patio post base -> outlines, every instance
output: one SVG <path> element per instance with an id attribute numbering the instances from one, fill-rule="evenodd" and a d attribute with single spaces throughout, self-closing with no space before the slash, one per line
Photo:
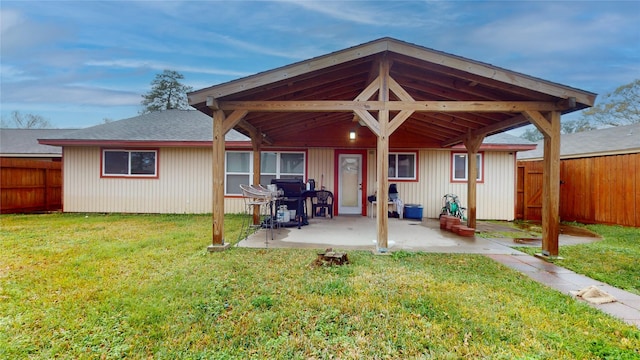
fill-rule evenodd
<path id="1" fill-rule="evenodd" d="M 208 252 L 219 252 L 227 250 L 230 246 L 230 243 L 225 243 L 223 244 L 213 244 L 208 246 L 207 248 Z"/>
<path id="2" fill-rule="evenodd" d="M 564 258 L 559 256 L 552 256 L 547 254 L 541 253 L 535 253 L 534 256 L 538 258 L 542 259 L 548 262 L 553 262 L 557 260 L 564 260 Z"/>
<path id="3" fill-rule="evenodd" d="M 376 247 L 376 249 L 371 252 L 375 255 L 391 255 L 391 253 L 388 248 L 382 248 Z"/>

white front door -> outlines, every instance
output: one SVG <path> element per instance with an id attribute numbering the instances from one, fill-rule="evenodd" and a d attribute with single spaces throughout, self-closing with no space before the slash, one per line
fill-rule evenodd
<path id="1" fill-rule="evenodd" d="M 338 198 L 338 214 L 362 214 L 362 154 L 339 154 L 339 164 L 338 185 L 339 189 Z"/>

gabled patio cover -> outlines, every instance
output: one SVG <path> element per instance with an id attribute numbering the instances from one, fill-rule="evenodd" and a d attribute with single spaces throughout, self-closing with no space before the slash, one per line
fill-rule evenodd
<path id="1" fill-rule="evenodd" d="M 377 148 L 377 192 L 380 199 L 388 196 L 388 179 L 387 172 L 389 148 L 447 148 L 463 142 L 468 152 L 468 225 L 475 228 L 476 214 L 475 156 L 485 136 L 509 130 L 532 123 L 544 134 L 543 254 L 552 257 L 558 256 L 559 157 L 560 115 L 593 106 L 596 95 L 591 93 L 390 38 L 383 38 L 371 42 L 254 75 L 189 93 L 189 105 L 213 117 L 213 243 L 210 249 L 225 248 L 223 236 L 224 194 L 224 134 L 233 128 L 252 138 L 255 159 L 259 160 L 261 146 L 296 147 Z M 387 203 L 381 202 L 377 208 L 378 250 L 386 252 L 388 235 Z M 351 142 L 345 134 L 359 124 L 364 124 L 369 131 L 360 131 L 357 139 Z M 254 181 L 259 182 L 259 164 L 254 173 Z"/>

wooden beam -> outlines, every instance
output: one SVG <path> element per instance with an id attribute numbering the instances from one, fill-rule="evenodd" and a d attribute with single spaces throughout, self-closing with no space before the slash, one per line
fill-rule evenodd
<path id="1" fill-rule="evenodd" d="M 224 124 L 223 133 L 226 134 L 232 129 L 245 117 L 248 112 L 249 111 L 243 110 L 237 110 L 235 111 L 234 111 L 225 119 Z"/>
<path id="2" fill-rule="evenodd" d="M 517 126 L 526 123 L 527 119 L 522 115 L 518 115 L 509 119 L 496 123 L 483 127 L 473 131 L 469 134 L 462 135 L 454 137 L 442 143 L 442 147 L 448 147 L 463 142 L 469 136 L 475 137 L 476 136 L 485 136 L 490 133 L 496 132 L 507 128 Z"/>
<path id="3" fill-rule="evenodd" d="M 389 136 L 399 128 L 414 112 L 414 111 L 407 110 L 403 110 L 394 116 L 393 120 L 390 121 L 388 130 L 388 134 Z"/>
<path id="4" fill-rule="evenodd" d="M 389 88 L 397 97 L 403 101 L 415 101 L 412 97 L 396 80 L 391 77 L 389 77 Z"/>
<path id="5" fill-rule="evenodd" d="M 225 171 L 224 167 L 225 159 L 225 139 L 223 131 L 223 126 L 225 118 L 225 113 L 221 110 L 216 110 L 213 114 L 212 155 L 212 223 L 213 221 L 212 243 L 208 248 L 209 251 L 221 251 L 228 248 L 230 244 L 225 244 L 224 237 L 224 178 Z"/>
<path id="6" fill-rule="evenodd" d="M 294 64 L 253 75 L 248 78 L 243 78 L 216 86 L 199 90 L 188 94 L 189 100 L 189 104 L 193 105 L 204 102 L 206 96 L 212 96 L 218 98 L 267 85 L 287 79 L 291 79 L 320 70 L 330 68 L 337 65 L 354 61 L 376 54 L 385 52 L 388 45 L 386 41 L 369 43 L 365 45 L 347 49 Z"/>
<path id="7" fill-rule="evenodd" d="M 548 115 L 548 120 L 551 128 L 550 133 L 544 135 L 543 183 L 542 224 L 542 256 L 550 258 L 557 258 L 559 253 L 559 228 L 560 174 L 560 125 L 561 119 L 560 112 L 553 112 Z"/>
<path id="8" fill-rule="evenodd" d="M 217 101 L 214 97 L 208 96 L 206 99 L 206 106 L 213 110 L 218 110 L 220 109 L 219 105 Z"/>
<path id="9" fill-rule="evenodd" d="M 245 130 L 250 134 L 256 132 L 261 134 L 262 140 L 264 142 L 270 145 L 271 145 L 275 142 L 272 139 L 265 134 L 263 134 L 256 128 L 244 119 L 243 119 L 238 122 L 237 126 Z"/>
<path id="10" fill-rule="evenodd" d="M 559 107 L 556 103 L 533 101 L 359 101 L 337 100 L 319 100 L 317 101 L 229 101 L 219 102 L 220 108 L 224 110 L 242 110 L 264 112 L 344 112 L 357 110 L 376 111 L 384 110 L 391 111 L 411 110 L 422 112 L 490 112 L 513 113 L 522 112 L 527 110 L 542 111 L 560 111 Z"/>
<path id="11" fill-rule="evenodd" d="M 354 110 L 354 112 L 359 118 L 363 120 L 367 126 L 372 132 L 378 136 L 380 136 L 380 125 L 377 119 L 374 118 L 368 111 L 360 110 Z"/>
<path id="12" fill-rule="evenodd" d="M 379 76 L 378 76 L 371 82 L 369 84 L 355 99 L 355 101 L 366 101 L 370 100 L 373 95 L 379 90 Z"/>
<path id="13" fill-rule="evenodd" d="M 558 98 L 575 97 L 581 103 L 592 106 L 595 100 L 595 94 L 591 94 L 586 92 L 565 86 L 545 81 L 522 74 L 503 69 L 487 64 L 447 54 L 424 48 L 416 47 L 412 45 L 395 41 L 389 41 L 388 47 L 389 51 L 399 53 L 407 56 L 407 58 L 401 58 L 401 60 L 409 59 L 422 64 L 429 65 L 438 65 L 439 71 L 447 71 L 447 68 L 455 69 L 459 73 L 473 75 L 478 75 L 468 79 L 472 80 L 476 80 L 481 83 L 491 80 L 503 87 L 509 86 L 515 90 L 522 88 L 529 90 L 534 90 L 539 93 L 544 93 Z"/>
<path id="14" fill-rule="evenodd" d="M 551 123 L 538 111 L 523 111 L 523 116 L 525 116 L 531 123 L 535 125 L 538 130 L 544 135 L 551 135 L 553 131 Z"/>

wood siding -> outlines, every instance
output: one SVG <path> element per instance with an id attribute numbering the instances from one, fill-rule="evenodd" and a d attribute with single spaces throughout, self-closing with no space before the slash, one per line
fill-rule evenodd
<path id="1" fill-rule="evenodd" d="M 561 184 L 560 189 L 560 217 L 562 221 L 574 221 L 584 223 L 592 223 L 613 224 L 640 227 L 640 153 L 561 160 L 560 171 Z M 523 209 L 521 218 L 527 220 L 540 220 L 541 213 L 542 161 L 518 161 L 519 174 L 523 177 L 517 181 L 523 185 L 522 192 L 523 203 L 518 203 L 517 209 Z"/>
<path id="2" fill-rule="evenodd" d="M 0 159 L 0 213 L 23 213 L 43 211 L 54 211 L 62 209 L 62 180 L 61 163 L 57 162 L 28 159 Z"/>
<path id="3" fill-rule="evenodd" d="M 161 148 L 158 155 L 159 163 L 159 179 L 120 179 L 100 177 L 100 152 L 98 148 L 83 147 L 65 149 L 65 187 L 64 210 L 68 212 L 211 213 L 211 148 Z M 418 152 L 418 181 L 389 181 L 397 184 L 401 199 L 406 203 L 415 203 L 423 205 L 423 217 L 437 218 L 441 207 L 442 196 L 447 193 L 454 193 L 461 197 L 462 204 L 466 206 L 467 183 L 450 183 L 450 152 L 441 150 L 423 150 Z M 484 182 L 478 185 L 477 215 L 479 219 L 514 220 L 515 162 L 512 154 L 505 152 L 484 152 Z M 334 184 L 334 149 L 312 148 L 308 150 L 307 177 L 315 180 L 317 189 L 322 186 L 335 193 Z M 376 177 L 376 150 L 367 150 L 366 155 L 368 165 L 366 177 L 368 196 L 375 191 Z M 244 200 L 240 197 L 224 197 L 225 213 L 244 213 Z"/>

